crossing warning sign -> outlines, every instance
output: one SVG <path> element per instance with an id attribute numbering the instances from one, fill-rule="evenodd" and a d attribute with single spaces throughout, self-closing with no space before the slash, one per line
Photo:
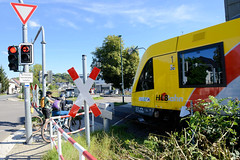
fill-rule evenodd
<path id="1" fill-rule="evenodd" d="M 77 99 L 70 112 L 68 113 L 73 117 L 75 117 L 76 114 L 82 104 L 85 99 L 86 101 L 86 102 L 90 107 L 95 117 L 99 116 L 101 113 L 101 112 L 96 104 L 92 98 L 89 92 L 89 91 L 98 75 L 100 71 L 101 70 L 95 67 L 94 67 L 85 84 L 84 85 L 81 79 L 74 68 L 73 67 L 68 70 L 68 72 L 69 74 L 73 80 L 77 87 L 80 92 L 80 93 Z"/>

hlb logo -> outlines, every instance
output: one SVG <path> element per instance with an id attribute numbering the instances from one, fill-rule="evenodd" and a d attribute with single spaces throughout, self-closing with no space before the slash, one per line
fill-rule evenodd
<path id="1" fill-rule="evenodd" d="M 167 93 L 161 93 L 163 94 L 156 95 L 156 101 L 169 101 L 174 102 L 175 101 L 179 102 L 183 102 L 183 97 L 178 97 L 177 98 L 176 93 L 174 97 L 169 96 Z"/>
<path id="2" fill-rule="evenodd" d="M 163 93 L 159 95 L 156 95 L 156 101 L 168 101 L 168 95 L 165 93 Z"/>

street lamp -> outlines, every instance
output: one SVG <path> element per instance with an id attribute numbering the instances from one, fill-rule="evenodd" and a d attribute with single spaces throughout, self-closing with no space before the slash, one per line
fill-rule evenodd
<path id="1" fill-rule="evenodd" d="M 122 103 L 124 103 L 124 84 L 123 71 L 123 62 L 122 57 L 122 53 L 121 49 L 122 51 L 121 44 L 121 37 L 122 35 L 117 36 L 119 37 L 120 41 L 120 51 L 121 61 L 121 65 L 122 79 Z"/>

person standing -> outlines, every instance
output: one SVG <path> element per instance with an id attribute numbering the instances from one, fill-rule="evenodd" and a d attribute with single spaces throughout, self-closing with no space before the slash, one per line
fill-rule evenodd
<path id="1" fill-rule="evenodd" d="M 44 99 L 44 107 L 42 109 L 43 114 L 45 118 L 45 122 L 50 118 L 52 109 L 52 104 L 55 102 L 51 99 L 52 97 L 52 92 L 51 91 L 47 91 L 46 93 L 46 97 Z"/>

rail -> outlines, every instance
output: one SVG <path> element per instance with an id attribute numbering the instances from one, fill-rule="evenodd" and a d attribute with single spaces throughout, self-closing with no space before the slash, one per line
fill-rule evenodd
<path id="1" fill-rule="evenodd" d="M 52 117 L 50 119 L 50 133 L 51 139 L 50 137 L 51 143 L 51 148 L 52 150 L 54 145 L 58 153 L 59 159 L 64 160 L 64 158 L 62 154 L 61 141 L 61 136 L 63 136 L 65 140 L 66 140 L 71 143 L 74 147 L 75 148 L 79 151 L 79 158 L 80 160 L 84 160 L 86 157 L 89 160 L 96 160 L 96 158 L 92 156 L 89 152 L 76 142 L 73 138 L 68 135 L 69 134 L 75 133 L 81 131 L 85 129 L 85 127 L 73 132 L 70 132 L 66 133 L 54 120 L 54 119 L 65 118 L 70 117 L 70 115 L 66 115 L 62 116 L 58 116 Z M 56 143 L 54 138 L 52 129 L 53 125 L 56 127 L 58 132 L 57 131 L 58 146 Z M 81 113 L 79 113 L 75 116 L 79 116 L 85 114 L 85 112 Z M 92 113 L 90 110 L 89 113 Z M 94 124 L 91 125 L 94 126 Z"/>

